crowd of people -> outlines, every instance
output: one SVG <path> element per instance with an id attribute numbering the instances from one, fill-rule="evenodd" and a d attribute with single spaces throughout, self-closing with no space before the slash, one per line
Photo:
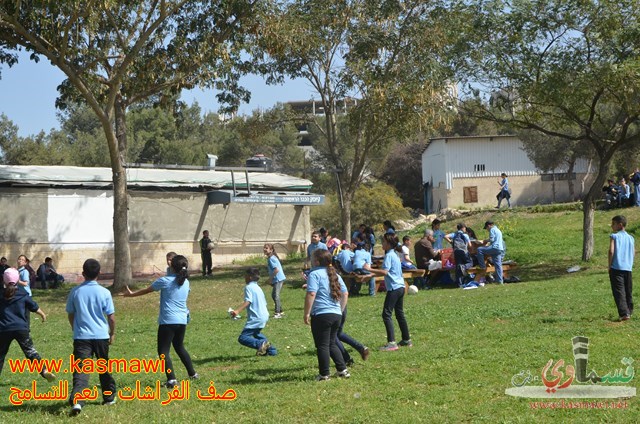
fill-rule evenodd
<path id="1" fill-rule="evenodd" d="M 614 179 L 608 179 L 606 185 L 601 189 L 604 194 L 606 208 L 636 206 L 640 207 L 640 168 L 636 168 L 635 171 L 629 174 L 627 179 L 623 177 L 619 179 L 617 183 Z M 633 186 L 633 191 L 631 190 L 631 186 Z"/>

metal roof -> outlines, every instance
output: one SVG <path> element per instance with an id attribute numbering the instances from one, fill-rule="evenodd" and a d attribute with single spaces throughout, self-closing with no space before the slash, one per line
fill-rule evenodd
<path id="1" fill-rule="evenodd" d="M 127 187 L 132 188 L 165 188 L 188 189 L 231 189 L 234 185 L 238 189 L 247 189 L 247 174 L 251 189 L 281 191 L 305 191 L 311 188 L 312 182 L 308 180 L 278 173 L 251 173 L 227 171 L 130 168 L 126 168 L 127 178 Z M 103 188 L 112 186 L 112 168 L 61 166 L 14 166 L 0 165 L 0 185 L 21 186 L 72 187 Z"/>

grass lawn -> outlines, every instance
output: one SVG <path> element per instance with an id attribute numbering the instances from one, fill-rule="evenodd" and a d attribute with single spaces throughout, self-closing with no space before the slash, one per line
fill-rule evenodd
<path id="1" fill-rule="evenodd" d="M 255 357 L 255 352 L 238 344 L 237 338 L 246 320 L 233 321 L 227 317 L 227 309 L 242 303 L 242 269 L 218 271 L 212 281 L 193 277 L 189 305 L 192 317 L 185 341 L 201 379 L 191 385 L 191 398 L 162 406 L 159 401 L 119 401 L 115 406 L 100 406 L 100 400 L 87 403 L 78 421 L 102 423 L 175 422 L 206 423 L 269 423 L 554 422 L 637 422 L 640 415 L 639 399 L 629 398 L 625 409 L 533 409 L 529 403 L 536 400 L 505 396 L 514 375 L 527 369 L 537 378 L 549 359 L 573 363 L 572 338 L 578 335 L 590 337 L 589 367 L 601 375 L 622 367 L 622 357 L 638 358 L 638 320 L 619 323 L 608 280 L 606 252 L 611 218 L 617 211 L 625 214 L 630 222 L 628 230 L 638 238 L 640 234 L 640 208 L 596 213 L 596 256 L 588 263 L 580 262 L 582 239 L 582 213 L 575 211 L 531 214 L 524 210 L 475 215 L 465 220 L 483 238 L 482 222 L 491 216 L 506 235 L 507 259 L 514 259 L 522 266 L 516 273 L 523 282 L 501 286 L 491 285 L 475 290 L 441 289 L 422 291 L 405 299 L 405 310 L 415 346 L 394 352 L 376 351 L 386 341 L 384 327 L 380 316 L 384 295 L 349 299 L 349 317 L 344 330 L 373 350 L 368 362 L 362 362 L 356 352 L 350 379 L 316 383 L 317 363 L 310 330 L 302 321 L 304 292 L 300 287 L 301 260 L 284 261 L 288 281 L 281 295 L 286 318 L 270 321 L 264 332 L 280 352 L 276 357 Z M 115 297 L 117 336 L 110 352 L 112 358 L 156 358 L 158 294 L 134 298 Z M 12 374 L 6 362 L 0 382 L 0 422 L 30 423 L 68 421 L 68 405 L 59 401 L 26 401 L 21 407 L 9 404 L 10 387 L 27 389 L 35 377 L 43 391 L 52 386 L 35 374 Z M 50 318 L 44 324 L 32 317 L 32 335 L 37 349 L 44 358 L 64 358 L 66 367 L 72 348 L 72 338 L 64 309 L 68 289 L 46 292 L 34 291 L 34 297 Z M 237 400 L 229 402 L 197 400 L 196 389 L 205 392 L 212 380 L 220 393 L 232 387 L 237 393 Z M 161 374 L 114 374 L 119 388 L 133 386 L 138 379 L 144 387 L 165 379 Z M 20 348 L 14 342 L 6 358 L 23 358 Z M 186 378 L 186 372 L 173 351 L 178 378 Z M 572 265 L 580 265 L 583 270 L 570 274 L 565 270 Z M 443 224 L 445 232 L 455 229 L 455 221 Z M 262 284 L 272 311 L 269 286 Z M 59 377 L 71 381 L 71 374 L 60 373 Z M 261 265 L 266 276 L 266 260 L 260 258 Z M 90 384 L 98 384 L 98 376 L 92 376 Z M 637 387 L 636 378 L 626 386 Z"/>

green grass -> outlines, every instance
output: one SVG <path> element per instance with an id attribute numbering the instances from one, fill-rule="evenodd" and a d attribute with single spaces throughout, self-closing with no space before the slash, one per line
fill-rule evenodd
<path id="1" fill-rule="evenodd" d="M 549 359 L 573 362 L 571 338 L 579 334 L 590 338 L 589 366 L 602 375 L 621 366 L 622 357 L 638 357 L 638 320 L 618 323 L 607 275 L 606 256 L 611 212 L 596 212 L 596 254 L 590 262 L 581 264 L 582 216 L 579 211 L 540 213 L 515 211 L 477 214 L 464 219 L 481 237 L 487 235 L 481 228 L 485 219 L 492 218 L 504 230 L 509 258 L 519 261 L 522 283 L 474 290 L 436 289 L 405 298 L 405 309 L 415 347 L 385 353 L 376 351 L 385 341 L 385 332 L 380 315 L 384 296 L 350 298 L 349 317 L 345 331 L 373 349 L 366 364 L 358 358 L 348 381 L 313 382 L 318 369 L 310 329 L 301 322 L 304 293 L 300 288 L 300 259 L 284 262 L 289 284 L 281 292 L 286 318 L 270 321 L 264 332 L 279 350 L 278 357 L 255 357 L 255 352 L 236 343 L 245 320 L 231 321 L 225 311 L 242 303 L 242 270 L 237 268 L 217 272 L 213 281 L 193 278 L 189 306 L 193 317 L 187 331 L 186 345 L 202 378 L 192 386 L 191 399 L 162 406 L 156 401 L 122 401 L 110 408 L 91 402 L 83 410 L 82 422 L 117 423 L 157 422 L 230 423 L 279 423 L 540 422 L 636 422 L 640 411 L 637 398 L 628 399 L 628 409 L 534 410 L 527 400 L 504 395 L 514 374 L 529 369 L 536 377 Z M 116 297 L 117 338 L 111 349 L 111 358 L 155 358 L 158 294 L 151 295 L 129 299 Z M 37 349 L 44 358 L 68 358 L 72 348 L 71 334 L 64 309 L 67 290 L 33 293 L 49 317 L 48 323 L 32 322 L 32 335 Z M 10 387 L 27 388 L 35 376 L 11 373 L 6 362 L 0 383 L 0 422 L 67 422 L 68 405 L 55 401 L 28 401 L 22 406 L 11 406 L 8 400 Z M 233 387 L 239 396 L 234 402 L 206 402 L 195 399 L 196 389 L 205 391 L 212 379 L 219 392 Z M 119 388 L 135 384 L 136 379 L 149 386 L 165 376 L 115 374 Z M 631 233 L 638 237 L 640 220 L 639 209 L 625 209 Z M 187 376 L 176 355 L 172 355 L 179 379 Z M 22 353 L 14 342 L 7 358 L 22 358 Z M 566 274 L 569 265 L 582 265 L 582 272 Z M 453 230 L 455 223 L 444 223 L 443 230 Z M 269 286 L 263 286 L 272 310 Z M 36 376 L 40 388 L 48 385 Z M 98 384 L 97 376 L 92 376 L 90 384 Z"/>

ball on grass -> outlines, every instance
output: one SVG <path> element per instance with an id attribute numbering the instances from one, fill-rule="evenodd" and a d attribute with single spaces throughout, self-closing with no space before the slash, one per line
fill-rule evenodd
<path id="1" fill-rule="evenodd" d="M 408 294 L 409 294 L 413 295 L 418 293 L 419 290 L 417 286 L 413 285 L 410 285 L 408 289 Z"/>

